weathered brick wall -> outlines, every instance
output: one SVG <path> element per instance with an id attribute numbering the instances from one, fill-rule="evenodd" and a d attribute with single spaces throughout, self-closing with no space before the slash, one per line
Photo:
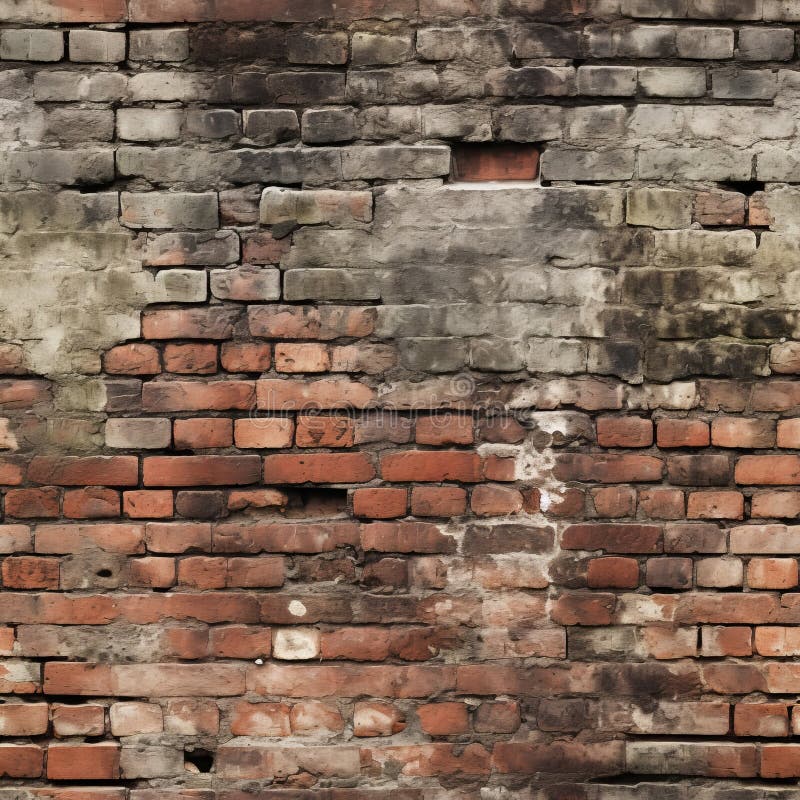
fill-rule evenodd
<path id="1" fill-rule="evenodd" d="M 3 488 L 0 533 L 0 800 L 244 800 L 249 797 L 295 800 L 787 800 L 798 797 L 800 700 L 800 524 L 800 381 L 800 82 L 796 43 L 800 4 L 794 0 L 86 0 L 0 0 L 0 484 Z"/>

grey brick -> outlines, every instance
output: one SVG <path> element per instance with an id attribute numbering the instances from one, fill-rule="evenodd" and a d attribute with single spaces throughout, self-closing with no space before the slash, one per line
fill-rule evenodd
<path id="1" fill-rule="evenodd" d="M 143 263 L 148 266 L 210 266 L 225 265 L 235 262 L 239 259 L 240 243 L 236 231 L 224 230 L 205 233 L 182 232 L 178 233 L 166 233 L 149 238 L 144 249 Z"/>
<path id="2" fill-rule="evenodd" d="M 241 119 L 238 112 L 230 109 L 194 109 L 187 112 L 185 130 L 191 135 L 206 139 L 218 139 L 241 135 Z"/>
<path id="3" fill-rule="evenodd" d="M 117 133 L 119 138 L 128 141 L 159 141 L 179 138 L 184 118 L 184 112 L 180 109 L 162 109 L 122 108 L 117 111 Z"/>
<path id="4" fill-rule="evenodd" d="M 381 34 L 364 31 L 354 33 L 351 40 L 352 56 L 352 64 L 357 65 L 399 64 L 412 58 L 414 49 L 412 35 L 405 35 Z"/>
<path id="5" fill-rule="evenodd" d="M 555 106 L 511 106 L 500 108 L 494 112 L 494 119 L 499 129 L 499 139 L 508 141 L 531 142 L 558 140 L 562 138 L 565 121 L 565 110 Z"/>
<path id="6" fill-rule="evenodd" d="M 288 301 L 315 300 L 378 300 L 382 297 L 379 278 L 372 271 L 364 270 L 330 269 L 292 269 L 284 272 L 284 299 Z"/>
<path id="7" fill-rule="evenodd" d="M 428 146 L 410 147 L 386 145 L 387 146 L 354 146 L 340 149 L 343 177 L 348 180 L 359 179 L 380 179 L 427 178 L 449 175 L 450 169 L 450 148 L 443 146 Z"/>
<path id="8" fill-rule="evenodd" d="M 105 63 L 117 63 L 125 60 L 126 54 L 126 38 L 125 33 L 119 32 L 84 29 L 78 29 L 69 31 L 69 56 L 71 61 L 78 62 Z"/>
<path id="9" fill-rule="evenodd" d="M 562 26 L 543 24 L 529 24 L 518 28 L 512 36 L 514 55 L 518 58 L 541 58 L 545 57 L 572 58 L 580 57 L 582 53 L 582 39 L 579 31 L 568 29 Z"/>
<path id="10" fill-rule="evenodd" d="M 587 347 L 585 343 L 577 340 L 550 338 L 530 338 L 527 343 L 526 364 L 529 372 L 545 373 L 573 374 L 585 371 L 587 360 Z"/>
<path id="11" fill-rule="evenodd" d="M 324 223 L 334 226 L 348 226 L 354 223 L 366 223 L 372 220 L 372 193 L 367 191 L 307 190 L 300 191 L 280 187 L 267 187 L 262 193 L 260 207 L 260 220 L 262 224 L 272 225 L 284 222 L 296 222 L 300 224 L 317 224 Z"/>
<path id="12" fill-rule="evenodd" d="M 726 59 L 733 57 L 734 41 L 734 31 L 727 28 L 719 28 L 687 26 L 679 29 L 676 36 L 676 42 L 677 54 L 679 58 L 710 60 Z"/>
<path id="13" fill-rule="evenodd" d="M 424 106 L 422 112 L 423 137 L 437 139 L 457 139 L 474 142 L 483 141 L 489 141 L 493 138 L 492 133 L 491 111 L 487 108 L 464 108 L 460 106 Z"/>
<path id="14" fill-rule="evenodd" d="M 48 102 L 68 102 L 77 101 L 100 102 L 111 102 L 124 99 L 127 95 L 128 80 L 126 76 L 116 72 L 101 72 L 88 75 L 73 71 L 38 71 L 34 77 L 34 96 L 37 101 Z"/>
<path id="15" fill-rule="evenodd" d="M 183 61 L 189 57 L 189 37 L 187 28 L 175 28 L 173 29 L 153 29 L 131 30 L 129 36 L 129 57 L 130 61 L 177 62 Z"/>
<path id="16" fill-rule="evenodd" d="M 297 138 L 300 130 L 296 111 L 288 109 L 271 109 L 269 110 L 247 110 L 243 111 L 244 133 L 246 137 L 260 144 L 269 145 Z"/>
<path id="17" fill-rule="evenodd" d="M 285 104 L 329 103 L 339 103 L 344 100 L 345 92 L 345 76 L 341 74 L 328 72 L 285 72 L 270 74 L 267 78 L 267 90 L 275 102 Z"/>
<path id="18" fill-rule="evenodd" d="M 738 59 L 750 61 L 787 61 L 793 59 L 795 48 L 794 30 L 787 28 L 742 27 L 739 32 L 736 55 Z"/>
<path id="19" fill-rule="evenodd" d="M 302 119 L 302 139 L 305 144 L 318 144 L 351 141 L 356 138 L 354 109 L 347 107 L 342 108 L 310 109 L 303 112 Z"/>
<path id="20" fill-rule="evenodd" d="M 631 96 L 635 94 L 637 89 L 637 68 L 631 67 L 581 66 L 577 72 L 577 90 L 579 94 L 602 96 Z"/>
<path id="21" fill-rule="evenodd" d="M 9 60 L 45 62 L 59 61 L 64 55 L 64 35 L 62 31 L 42 29 L 5 29 L 0 32 L 0 59 Z"/>
<path id="22" fill-rule="evenodd" d="M 677 27 L 668 25 L 631 25 L 623 27 L 604 25 L 589 25 L 585 30 L 587 55 L 600 58 L 667 58 L 674 57 L 676 53 L 676 39 Z"/>
<path id="23" fill-rule="evenodd" d="M 398 343 L 400 359 L 404 366 L 413 370 L 435 373 L 455 372 L 463 368 L 467 360 L 467 342 L 460 338 L 443 338 L 419 337 L 415 338 L 400 339 Z"/>
<path id="24" fill-rule="evenodd" d="M 591 150 L 579 150 L 570 148 L 552 147 L 546 150 L 542 157 L 541 173 L 544 180 L 571 180 L 584 181 L 607 180 L 628 180 L 633 177 L 635 160 L 635 150 L 625 149 L 605 151 Z"/>
<path id="25" fill-rule="evenodd" d="M 286 41 L 288 63 L 301 64 L 330 65 L 346 64 L 348 57 L 348 37 L 345 32 L 323 33 L 313 33 L 302 31 L 289 32 Z"/>
<path id="26" fill-rule="evenodd" d="M 114 134 L 114 114 L 110 109 L 53 108 L 47 112 L 46 119 L 47 138 L 56 138 L 63 144 L 75 144 L 91 141 L 112 141 Z"/>
<path id="27" fill-rule="evenodd" d="M 159 449 L 169 447 L 171 442 L 171 420 L 167 418 L 152 418 L 131 418 L 109 419 L 106 423 L 105 432 L 106 446 L 115 449 Z"/>
<path id="28" fill-rule="evenodd" d="M 735 69 L 716 69 L 712 74 L 712 95 L 719 99 L 773 99 L 777 92 L 777 75 L 770 70 L 743 70 Z"/>
<path id="29" fill-rule="evenodd" d="M 3 171 L 3 180 L 7 182 L 31 182 L 47 184 L 78 185 L 87 185 L 107 183 L 114 179 L 114 152 L 109 149 L 100 149 L 85 148 L 78 150 L 59 150 L 47 149 L 32 151 L 13 151 L 8 153 Z"/>
<path id="30" fill-rule="evenodd" d="M 524 368 L 525 362 L 522 345 L 513 339 L 488 338 L 490 339 L 475 339 L 470 342 L 469 364 L 472 368 L 494 372 L 515 372 Z"/>
<path id="31" fill-rule="evenodd" d="M 688 228 L 692 221 L 692 194 L 688 192 L 666 189 L 656 189 L 642 188 L 629 190 L 627 196 L 627 222 L 631 225 L 643 225 L 661 229 L 680 228 Z"/>
<path id="32" fill-rule="evenodd" d="M 640 88 L 645 96 L 654 97 L 703 97 L 706 93 L 707 89 L 706 70 L 702 67 L 644 67 L 639 69 L 638 79 Z"/>
<path id="33" fill-rule="evenodd" d="M 216 193 L 194 194 L 179 192 L 172 193 L 164 192 L 141 192 L 135 193 L 123 192 L 120 197 L 121 207 L 121 220 L 124 225 L 134 228 L 150 228 L 154 229 L 180 227 L 199 229 L 209 229 L 216 228 L 218 224 L 218 202 Z"/>

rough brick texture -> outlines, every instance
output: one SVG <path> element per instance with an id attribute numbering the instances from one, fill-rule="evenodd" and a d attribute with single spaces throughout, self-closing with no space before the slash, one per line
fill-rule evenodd
<path id="1" fill-rule="evenodd" d="M 791 800 L 800 779 L 800 579 L 800 133 L 799 2 L 781 0 L 0 0 L 0 795 L 9 800 Z"/>

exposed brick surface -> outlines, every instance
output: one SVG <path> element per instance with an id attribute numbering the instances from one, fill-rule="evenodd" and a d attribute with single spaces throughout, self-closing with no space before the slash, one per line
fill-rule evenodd
<path id="1" fill-rule="evenodd" d="M 0 800 L 507 800 L 789 800 L 800 777 L 800 631 L 800 349 L 797 300 L 800 181 L 796 3 L 765 0 L 0 0 L 0 238 Z"/>

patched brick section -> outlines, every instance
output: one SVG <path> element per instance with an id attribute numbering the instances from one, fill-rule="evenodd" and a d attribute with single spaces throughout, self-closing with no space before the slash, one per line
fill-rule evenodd
<path id="1" fill-rule="evenodd" d="M 8 794 L 68 800 L 237 799 L 251 792 L 294 800 L 495 799 L 788 798 L 798 777 L 800 650 L 796 604 L 800 550 L 800 342 L 796 341 L 798 174 L 795 84 L 797 10 L 778 0 L 559 0 L 495 3 L 447 0 L 290 1 L 0 0 L 4 159 L 0 175 L 0 665 L 0 777 Z"/>

